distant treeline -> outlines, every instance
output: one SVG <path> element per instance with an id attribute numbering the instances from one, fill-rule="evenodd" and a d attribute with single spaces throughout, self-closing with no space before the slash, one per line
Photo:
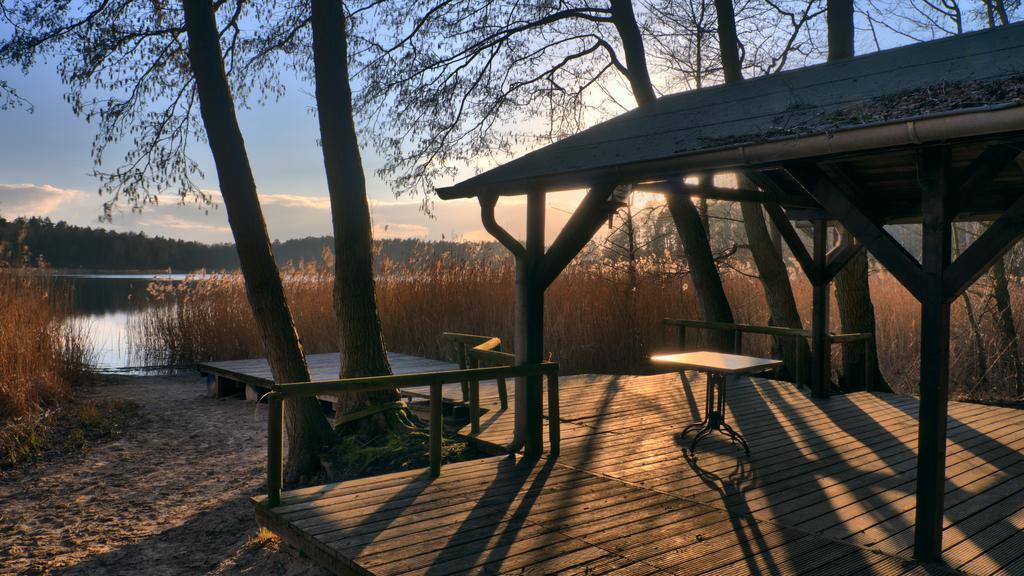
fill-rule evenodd
<path id="1" fill-rule="evenodd" d="M 19 261 L 29 263 L 43 261 L 50 268 L 107 271 L 130 270 L 168 270 L 184 272 L 200 269 L 214 270 L 238 268 L 238 262 L 234 244 L 213 244 L 150 236 L 140 232 L 120 232 L 99 228 L 77 226 L 44 218 L 33 217 L 10 220 L 0 218 L 0 260 L 10 262 Z M 384 239 L 376 242 L 379 257 L 399 262 L 445 253 L 458 258 L 478 257 L 482 254 L 499 255 L 504 252 L 495 244 L 469 244 L 449 242 L 428 242 L 416 239 Z M 279 264 L 322 260 L 325 248 L 333 253 L 333 237 L 322 236 L 273 242 L 273 249 Z"/>

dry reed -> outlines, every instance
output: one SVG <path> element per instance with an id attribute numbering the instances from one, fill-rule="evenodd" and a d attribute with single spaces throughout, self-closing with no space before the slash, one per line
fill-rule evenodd
<path id="1" fill-rule="evenodd" d="M 0 347 L 0 421 L 28 415 L 54 405 L 67 397 L 73 384 L 81 380 L 87 369 L 88 352 L 87 337 L 82 326 L 71 318 L 69 291 L 57 286 L 45 271 L 26 267 L 0 268 Z"/>
<path id="2" fill-rule="evenodd" d="M 641 266 L 634 284 L 625 272 L 595 263 L 573 263 L 550 287 L 545 295 L 546 317 L 545 348 L 562 366 L 565 373 L 642 373 L 650 370 L 647 355 L 676 347 L 677 333 L 661 324 L 664 317 L 700 318 L 699 309 L 688 279 L 655 266 Z M 494 335 L 511 344 L 513 335 L 514 267 L 509 259 L 470 254 L 460 257 L 445 255 L 399 262 L 385 261 L 377 278 L 378 301 L 387 345 L 394 351 L 435 358 L 451 358 L 439 334 L 446 331 Z M 206 360 L 256 357 L 263 354 L 252 321 L 239 274 L 216 274 L 180 284 L 156 283 L 151 291 L 156 304 L 133 320 L 132 346 L 141 361 L 151 364 L 186 364 Z M 911 393 L 917 389 L 918 304 L 896 281 L 883 271 L 872 271 L 871 286 L 877 319 L 878 353 L 883 373 L 895 391 Z M 336 350 L 336 325 L 332 310 L 330 262 L 296 266 L 284 270 L 285 288 L 307 353 Z M 951 379 L 953 396 L 993 400 L 1014 400 L 1015 378 L 995 354 L 983 373 L 977 362 L 979 343 L 966 319 L 961 299 L 953 306 Z M 738 322 L 766 324 L 769 318 L 759 280 L 734 272 L 724 272 L 724 284 Z M 794 272 L 793 287 L 806 328 L 810 317 L 810 285 Z M 744 351 L 755 354 L 770 354 L 772 343 L 765 336 L 749 335 L 744 339 Z M 987 350 L 1006 349 L 998 343 L 989 318 L 979 332 L 980 345 Z M 1016 312 L 1020 312 L 1021 291 L 1017 285 L 1010 286 Z M 834 331 L 840 331 L 834 300 L 831 315 Z M 840 368 L 840 348 L 833 348 L 834 368 Z"/>

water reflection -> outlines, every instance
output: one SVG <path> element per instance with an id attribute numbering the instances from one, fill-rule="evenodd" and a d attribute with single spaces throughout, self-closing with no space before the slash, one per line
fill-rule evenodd
<path id="1" fill-rule="evenodd" d="M 71 289 L 73 310 L 88 332 L 92 347 L 94 362 L 100 371 L 110 372 L 141 371 L 143 367 L 131 366 L 127 345 L 128 325 L 130 314 L 151 305 L 146 289 L 150 283 L 157 279 L 179 282 L 186 280 L 185 274 L 57 274 L 55 281 Z"/>

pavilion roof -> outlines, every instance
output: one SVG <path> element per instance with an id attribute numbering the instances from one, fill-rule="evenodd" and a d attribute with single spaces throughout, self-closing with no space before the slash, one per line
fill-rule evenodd
<path id="1" fill-rule="evenodd" d="M 892 49 L 724 85 L 665 96 L 642 109 L 635 109 L 438 192 L 442 198 L 470 197 L 482 194 L 521 194 L 533 189 L 555 190 L 587 187 L 599 181 L 638 182 L 686 172 L 760 165 L 767 156 L 750 153 L 758 145 L 788 143 L 788 160 L 826 156 L 833 153 L 885 148 L 889 140 L 870 139 L 830 147 L 834 136 L 873 127 L 907 124 L 907 132 L 914 132 L 911 121 L 969 114 L 984 114 L 1024 106 L 1024 23 Z M 1024 123 L 989 122 L 979 129 L 985 133 L 1024 132 Z M 922 143 L 918 134 L 907 135 L 911 142 Z M 821 146 L 808 145 L 815 137 Z"/>

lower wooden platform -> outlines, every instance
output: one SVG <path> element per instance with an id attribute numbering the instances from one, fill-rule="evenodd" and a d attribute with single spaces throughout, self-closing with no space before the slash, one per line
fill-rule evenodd
<path id="1" fill-rule="evenodd" d="M 505 457 L 448 465 L 434 481 L 418 470 L 286 492 L 281 505 L 268 510 L 256 499 L 259 520 L 328 568 L 340 573 L 387 575 L 410 574 L 804 574 L 938 574 L 959 572 L 976 575 L 1024 573 L 1024 416 L 1019 410 L 950 402 L 944 544 L 946 567 L 919 565 L 912 560 L 917 400 L 907 396 L 859 393 L 816 401 L 788 384 L 763 379 L 744 382 L 729 391 L 728 420 L 751 444 L 750 458 L 716 434 L 702 442 L 695 459 L 684 452 L 676 432 L 701 415 L 704 387 L 696 375 L 682 381 L 678 373 L 644 377 L 612 376 L 564 377 L 561 382 L 562 452 L 558 458 L 532 462 Z M 492 409 L 493 419 L 481 434 L 504 443 L 511 437 L 511 415 Z"/>
<path id="2" fill-rule="evenodd" d="M 264 391 L 270 388 L 273 380 L 268 361 L 264 358 L 248 359 L 199 363 L 197 368 L 200 373 L 211 379 L 210 386 L 227 389 L 237 386 L 245 386 Z M 399 374 L 452 370 L 458 369 L 458 365 L 453 363 L 404 354 L 388 352 L 388 356 L 393 372 Z M 312 380 L 317 381 L 338 379 L 340 372 L 340 355 L 336 353 L 309 354 L 306 358 Z M 497 384 L 493 382 L 481 382 L 481 401 L 497 401 Z M 462 400 L 460 384 L 444 385 L 443 394 L 446 399 Z M 413 387 L 402 391 L 424 396 L 429 394 L 429 387 Z M 223 395 L 215 390 L 211 390 L 211 396 Z"/>

